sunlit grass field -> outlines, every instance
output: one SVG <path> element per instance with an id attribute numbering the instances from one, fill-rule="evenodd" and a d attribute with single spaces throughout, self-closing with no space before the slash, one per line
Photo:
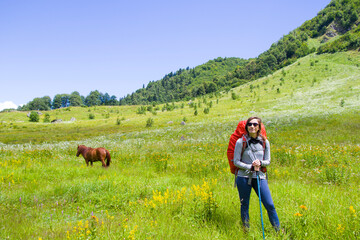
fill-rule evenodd
<path id="1" fill-rule="evenodd" d="M 360 192 L 360 168 L 358 162 L 360 155 L 359 135 L 360 123 L 360 56 L 358 51 L 331 55 L 311 55 L 278 72 L 228 92 L 193 100 L 191 104 L 184 102 L 174 103 L 174 110 L 162 110 L 164 105 L 158 105 L 157 113 L 136 114 L 140 106 L 75 108 L 61 109 L 48 112 L 52 119 L 63 119 L 62 123 L 42 123 L 30 123 L 25 112 L 0 113 L 0 239 L 262 239 L 258 197 L 253 192 L 250 205 L 250 231 L 246 233 L 242 230 L 240 216 L 240 204 L 233 176 L 229 171 L 226 154 L 229 138 L 237 126 L 238 121 L 256 115 L 263 119 L 271 145 L 272 163 L 268 169 L 269 186 L 281 222 L 282 232 L 276 233 L 271 227 L 264 210 L 265 236 L 270 239 L 360 239 Z M 102 168 L 98 161 L 93 167 L 87 167 L 83 158 L 75 156 L 78 143 L 93 147 L 106 147 L 112 155 L 112 162 L 109 168 Z M 152 126 L 146 126 L 150 117 L 153 121 Z M 95 114 L 95 119 L 89 119 L 89 113 Z M 196 104 L 198 115 L 194 114 Z M 203 113 L 207 107 L 210 113 Z"/>

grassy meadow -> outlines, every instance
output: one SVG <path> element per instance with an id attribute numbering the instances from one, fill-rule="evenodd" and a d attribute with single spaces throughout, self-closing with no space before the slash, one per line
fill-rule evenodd
<path id="1" fill-rule="evenodd" d="M 211 95 L 188 102 L 170 103 L 167 111 L 164 104 L 153 106 L 152 113 L 138 114 L 140 106 L 94 107 L 74 107 L 49 111 L 51 119 L 63 119 L 62 123 L 42 123 L 43 113 L 39 123 L 30 123 L 25 112 L 0 112 L 0 239 L 262 239 L 258 198 L 253 191 L 250 206 L 250 232 L 243 232 L 240 216 L 240 204 L 233 176 L 229 170 L 226 154 L 229 139 L 239 121 L 255 115 L 263 119 L 271 146 L 272 162 L 268 170 L 269 185 L 280 220 L 282 231 L 277 234 L 271 227 L 263 207 L 266 239 L 360 239 L 360 192 L 360 168 L 358 162 L 360 155 L 360 52 L 347 52 L 330 55 L 310 55 L 273 74 L 221 94 Z M 78 143 L 91 147 L 105 147 L 111 152 L 112 162 L 109 168 L 102 168 L 98 161 L 91 167 L 87 167 L 83 158 L 75 156 Z M 94 119 L 89 119 L 90 114 L 94 114 Z"/>

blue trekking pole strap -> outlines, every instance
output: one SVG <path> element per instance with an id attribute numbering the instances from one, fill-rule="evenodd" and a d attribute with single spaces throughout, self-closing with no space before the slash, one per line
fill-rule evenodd
<path id="1" fill-rule="evenodd" d="M 264 228 L 263 217 L 262 210 L 261 197 L 260 188 L 260 184 L 259 171 L 256 171 L 257 181 L 258 188 L 258 192 L 260 207 L 261 222 L 262 228 L 263 239 L 265 239 Z"/>

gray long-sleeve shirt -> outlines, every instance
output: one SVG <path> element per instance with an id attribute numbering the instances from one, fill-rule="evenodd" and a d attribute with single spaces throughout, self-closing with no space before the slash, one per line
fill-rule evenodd
<path id="1" fill-rule="evenodd" d="M 257 159 L 261 161 L 261 166 L 264 167 L 270 165 L 270 144 L 268 140 L 266 140 L 265 145 L 265 152 L 262 143 L 250 144 L 249 145 L 250 137 L 246 135 L 245 136 L 248 142 L 242 156 L 241 155 L 243 143 L 243 137 L 239 138 L 236 143 L 234 153 L 234 165 L 238 167 L 239 169 L 237 173 L 237 176 L 249 178 L 249 177 L 256 178 L 256 173 L 251 171 L 252 163 Z M 262 180 L 266 178 L 266 174 L 260 171 L 259 172 L 259 176 Z M 257 137 L 258 140 L 262 140 L 261 137 Z"/>

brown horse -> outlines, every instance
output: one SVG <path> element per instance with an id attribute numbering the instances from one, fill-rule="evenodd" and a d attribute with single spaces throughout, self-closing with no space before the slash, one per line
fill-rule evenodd
<path id="1" fill-rule="evenodd" d="M 83 145 L 78 145 L 77 152 L 76 156 L 78 157 L 81 154 L 84 158 L 86 162 L 87 166 L 89 166 L 89 161 L 91 164 L 91 166 L 93 166 L 93 162 L 100 161 L 102 162 L 102 166 L 105 167 L 106 167 L 110 166 L 111 158 L 109 151 L 104 148 L 98 148 L 92 149 L 94 148 L 87 147 Z M 105 163 L 105 159 L 107 159 L 106 165 Z"/>

